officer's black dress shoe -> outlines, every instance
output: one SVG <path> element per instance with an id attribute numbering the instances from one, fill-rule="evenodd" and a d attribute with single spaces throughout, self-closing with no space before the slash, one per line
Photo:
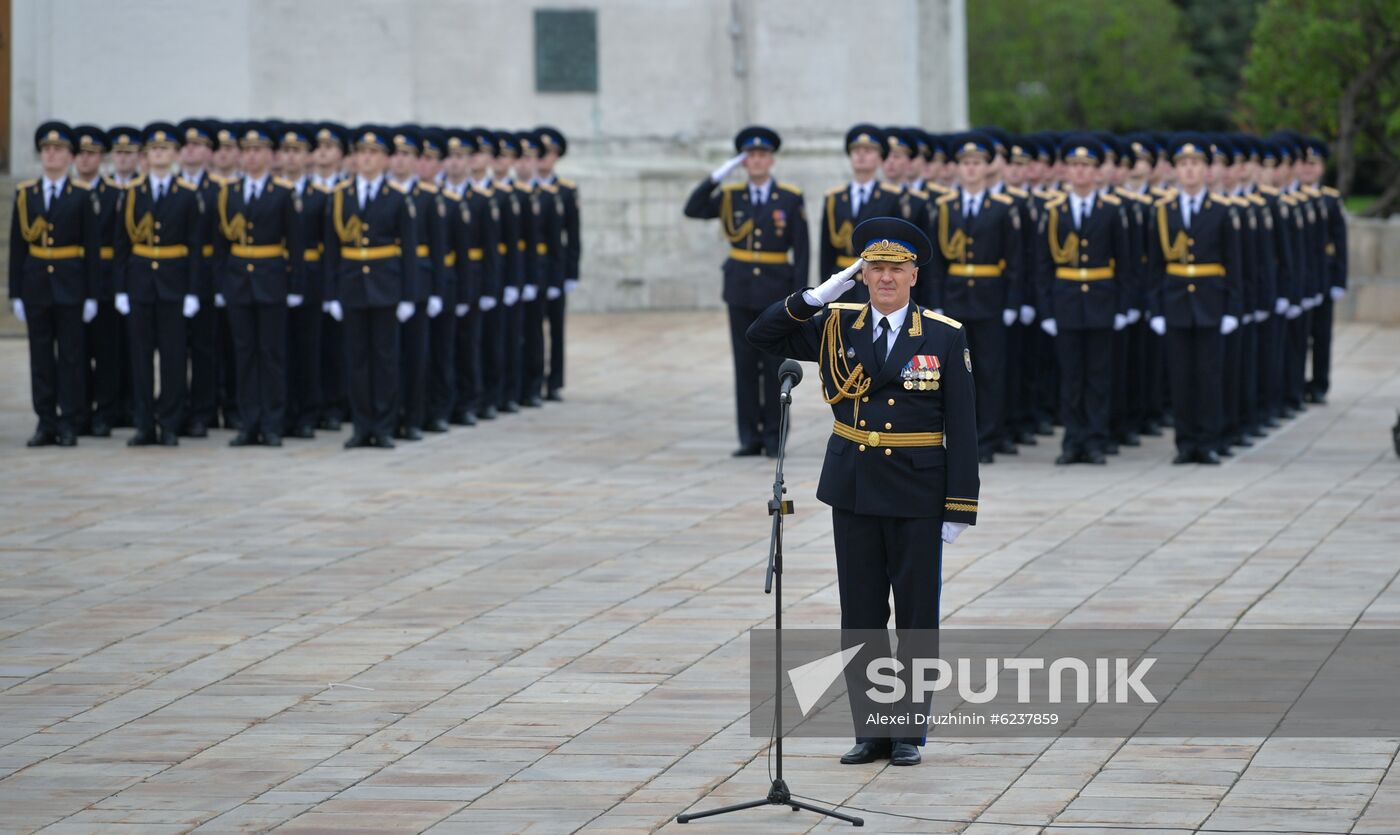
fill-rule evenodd
<path id="1" fill-rule="evenodd" d="M 912 766 L 921 763 L 921 756 L 917 746 L 911 743 L 903 742 L 894 742 L 889 757 L 891 766 Z"/>
<path id="2" fill-rule="evenodd" d="M 765 458 L 775 459 L 779 457 L 779 452 L 777 446 L 765 446 L 764 451 Z"/>
<path id="3" fill-rule="evenodd" d="M 1126 431 L 1119 437 L 1118 441 L 1121 445 L 1135 447 L 1140 446 L 1141 440 L 1137 433 L 1130 431 Z"/>
<path id="4" fill-rule="evenodd" d="M 1249 428 L 1245 433 L 1245 437 L 1251 439 L 1258 439 L 1266 437 L 1267 432 L 1264 432 L 1261 426 L 1257 425 Z"/>
<path id="5" fill-rule="evenodd" d="M 1064 466 L 1075 464 L 1082 460 L 1078 454 L 1065 452 L 1060 454 L 1055 460 L 1055 465 Z"/>
<path id="6" fill-rule="evenodd" d="M 35 432 L 26 442 L 26 447 L 40 447 L 54 445 L 58 442 L 54 433 L 41 430 Z"/>
<path id="7" fill-rule="evenodd" d="M 889 740 L 876 740 L 858 743 L 839 759 L 842 764 L 865 764 L 890 757 L 891 745 Z"/>
<path id="8" fill-rule="evenodd" d="M 56 440 L 56 444 L 61 447 L 72 447 L 77 445 L 77 439 L 75 434 L 70 431 L 65 432 L 61 431 L 57 436 Z"/>
<path id="9" fill-rule="evenodd" d="M 241 431 L 242 426 L 241 419 L 237 414 L 230 414 L 226 413 L 223 417 L 223 424 L 224 428 L 236 431 Z"/>
<path id="10" fill-rule="evenodd" d="M 508 401 L 500 407 L 500 412 L 511 414 L 518 413 L 520 408 L 518 404 L 513 401 Z"/>
<path id="11" fill-rule="evenodd" d="M 435 418 L 427 422 L 424 428 L 428 432 L 441 433 L 449 431 L 449 425 L 447 421 L 441 418 Z"/>
<path id="12" fill-rule="evenodd" d="M 551 388 L 546 395 L 546 400 L 554 402 L 562 402 L 563 398 L 559 388 Z"/>
<path id="13" fill-rule="evenodd" d="M 400 429 L 396 436 L 397 438 L 413 442 L 420 441 L 424 438 L 421 430 L 413 426 L 408 426 Z"/>
<path id="14" fill-rule="evenodd" d="M 258 444 L 258 439 L 255 433 L 250 433 L 241 431 L 233 438 L 229 440 L 229 447 L 237 447 L 254 446 Z"/>
<path id="15" fill-rule="evenodd" d="M 1105 454 L 1101 451 L 1095 450 L 1089 450 L 1084 456 L 1082 460 L 1086 463 L 1093 465 L 1106 465 L 1106 460 Z"/>
<path id="16" fill-rule="evenodd" d="M 1161 428 L 1154 423 L 1149 423 L 1143 427 L 1139 433 L 1141 436 L 1154 437 L 1161 437 L 1163 434 Z"/>
<path id="17" fill-rule="evenodd" d="M 374 442 L 374 446 L 381 449 L 394 449 L 396 446 L 387 434 L 375 435 Z"/>
<path id="18" fill-rule="evenodd" d="M 1120 451 L 1118 442 L 1110 441 L 1105 446 L 1103 452 L 1109 455 L 1117 455 Z"/>
<path id="19" fill-rule="evenodd" d="M 764 447 L 760 444 L 747 444 L 741 446 L 732 453 L 730 457 L 751 457 L 761 455 Z"/>
<path id="20" fill-rule="evenodd" d="M 531 395 L 523 400 L 521 405 L 530 408 L 540 408 L 544 405 L 542 399 L 536 395 Z"/>
<path id="21" fill-rule="evenodd" d="M 127 447 L 133 447 L 153 445 L 157 442 L 153 434 L 145 432 L 138 432 L 127 440 Z"/>
<path id="22" fill-rule="evenodd" d="M 1208 465 L 1221 465 L 1220 456 L 1214 451 L 1205 451 L 1197 455 L 1196 459 L 1197 463 Z"/>
<path id="23" fill-rule="evenodd" d="M 994 452 L 1002 454 L 1013 455 L 1020 454 L 1014 443 L 1009 439 L 1003 439 L 998 442 L 994 448 Z"/>
<path id="24" fill-rule="evenodd" d="M 1019 445 L 1037 445 L 1038 442 L 1033 434 L 1027 431 L 1021 431 L 1015 435 L 1014 442 Z"/>
<path id="25" fill-rule="evenodd" d="M 1215 451 L 1216 456 L 1222 458 L 1229 457 L 1233 457 L 1234 453 L 1230 449 L 1228 445 L 1225 445 Z"/>
<path id="26" fill-rule="evenodd" d="M 282 438 L 280 435 L 268 433 L 264 433 L 262 440 L 263 445 L 270 447 L 280 447 L 284 444 Z"/>
<path id="27" fill-rule="evenodd" d="M 90 425 L 89 434 L 94 437 L 110 437 L 112 429 L 110 425 L 104 420 L 100 419 L 94 419 Z"/>
<path id="28" fill-rule="evenodd" d="M 1231 445 L 1248 448 L 1254 446 L 1253 442 L 1244 434 L 1242 433 L 1231 440 Z"/>
<path id="29" fill-rule="evenodd" d="M 1172 462 L 1175 465 L 1181 465 L 1196 463 L 1196 456 L 1193 454 L 1185 452 L 1178 452 Z"/>
<path id="30" fill-rule="evenodd" d="M 334 417 L 323 417 L 319 423 L 319 428 L 328 431 L 339 431 L 342 427 L 342 423 L 341 419 Z"/>
<path id="31" fill-rule="evenodd" d="M 179 446 L 177 433 L 173 431 L 162 429 L 159 435 L 159 444 L 163 446 Z"/>
<path id="32" fill-rule="evenodd" d="M 369 435 L 353 434 L 343 445 L 345 449 L 350 449 L 368 447 L 372 446 L 372 439 Z"/>
<path id="33" fill-rule="evenodd" d="M 1054 432 L 1053 425 L 1048 421 L 1041 421 L 1036 424 L 1035 435 L 1046 436 L 1053 436 Z"/>
<path id="34" fill-rule="evenodd" d="M 994 454 L 988 450 L 984 452 L 979 452 L 978 459 L 979 463 L 988 464 L 994 463 Z"/>
<path id="35" fill-rule="evenodd" d="M 466 410 L 456 410 L 451 413 L 449 420 L 450 423 L 454 425 L 468 425 L 467 420 L 468 414 Z"/>
<path id="36" fill-rule="evenodd" d="M 1312 402 L 1318 405 L 1325 405 L 1327 402 L 1326 395 L 1320 392 L 1314 392 Z"/>
<path id="37" fill-rule="evenodd" d="M 1315 403 L 1315 392 L 1310 389 L 1305 389 L 1303 393 L 1303 399 L 1305 403 Z"/>
<path id="38" fill-rule="evenodd" d="M 309 424 L 304 424 L 292 428 L 288 434 L 292 437 L 300 439 L 314 439 L 315 435 L 315 431 L 313 426 Z"/>
<path id="39" fill-rule="evenodd" d="M 480 420 L 493 420 L 497 418 L 498 414 L 497 408 L 493 405 L 487 405 L 478 411 L 477 415 Z"/>
<path id="40" fill-rule="evenodd" d="M 183 433 L 186 437 L 199 438 L 204 438 L 208 436 L 208 432 L 206 424 L 202 421 L 191 421 L 185 428 Z"/>

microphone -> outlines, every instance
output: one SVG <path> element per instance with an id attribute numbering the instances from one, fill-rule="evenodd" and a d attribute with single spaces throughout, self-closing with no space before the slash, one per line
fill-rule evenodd
<path id="1" fill-rule="evenodd" d="M 781 403 L 791 403 L 791 390 L 799 384 L 803 376 L 803 370 L 800 363 L 790 358 L 783 361 L 778 370 L 778 374 L 781 385 L 779 398 Z"/>

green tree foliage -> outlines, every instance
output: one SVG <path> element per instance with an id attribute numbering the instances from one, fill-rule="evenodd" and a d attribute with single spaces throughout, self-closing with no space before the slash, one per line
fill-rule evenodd
<path id="1" fill-rule="evenodd" d="M 1245 82 L 1240 97 L 1243 120 L 1248 127 L 1262 132 L 1283 127 L 1314 133 L 1332 141 L 1339 189 L 1350 193 L 1360 162 L 1374 163 L 1384 192 L 1367 213 L 1388 214 L 1400 201 L 1400 0 L 1268 0 L 1260 8 L 1243 77 Z"/>
<path id="2" fill-rule="evenodd" d="M 1209 130 L 1230 130 L 1236 126 L 1235 106 L 1241 81 L 1241 73 L 1249 48 L 1251 35 L 1256 19 L 1259 0 L 1175 0 L 1182 13 L 1184 34 L 1191 51 L 1189 69 L 1202 85 L 1204 94 L 1203 109 L 1196 121 L 1199 128 Z"/>
<path id="3" fill-rule="evenodd" d="M 1192 54 L 1182 34 L 1181 12 L 1168 0 L 1074 0 L 1065 3 L 1040 0 L 978 0 L 967 5 L 971 119 L 974 124 L 994 123 L 1014 131 L 1091 127 L 1118 130 L 1185 127 L 1205 109 L 1207 99 L 1201 83 L 1191 72 Z"/>

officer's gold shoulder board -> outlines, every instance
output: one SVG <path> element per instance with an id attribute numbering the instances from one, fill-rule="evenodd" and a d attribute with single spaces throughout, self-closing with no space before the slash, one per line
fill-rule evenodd
<path id="1" fill-rule="evenodd" d="M 443 190 L 440 195 L 441 197 L 457 202 L 462 200 L 462 196 L 454 193 L 449 190 Z"/>
<path id="2" fill-rule="evenodd" d="M 577 189 L 577 185 L 575 181 L 563 178 L 559 178 L 558 181 L 559 184 L 567 188 L 573 189 Z"/>
<path id="3" fill-rule="evenodd" d="M 1341 196 L 1339 190 L 1333 187 L 1327 186 L 1323 186 L 1321 190 L 1324 195 L 1335 198 L 1339 198 Z"/>
<path id="4" fill-rule="evenodd" d="M 200 187 L 195 183 L 183 177 L 179 177 L 176 181 L 178 184 L 192 190 L 196 190 Z"/>
<path id="5" fill-rule="evenodd" d="M 38 183 L 38 178 L 30 179 L 19 182 L 16 186 L 17 191 L 21 191 L 34 186 Z"/>
<path id="6" fill-rule="evenodd" d="M 948 193 L 938 198 L 937 203 L 941 205 L 949 203 L 957 199 L 959 195 L 957 191 L 951 189 Z"/>
<path id="7" fill-rule="evenodd" d="M 1056 193 L 1048 198 L 1045 203 L 1045 208 L 1057 208 L 1065 204 L 1067 197 L 1064 193 Z"/>
<path id="8" fill-rule="evenodd" d="M 92 189 L 92 185 L 88 183 L 75 179 L 70 179 L 69 181 L 72 186 L 86 191 Z"/>
<path id="9" fill-rule="evenodd" d="M 803 195 L 801 189 L 795 185 L 783 182 L 778 182 L 777 185 L 780 190 L 785 191 L 799 196 Z"/>
<path id="10" fill-rule="evenodd" d="M 1109 194 L 1105 194 L 1099 196 L 1107 205 L 1121 206 L 1122 202 L 1118 197 Z"/>
<path id="11" fill-rule="evenodd" d="M 318 182 L 309 183 L 310 188 L 311 188 L 322 193 L 329 194 L 334 191 L 335 187 L 328 187 Z"/>
<path id="12" fill-rule="evenodd" d="M 925 317 L 938 321 L 955 329 L 961 329 L 963 326 L 961 322 L 952 318 L 924 308 L 923 313 Z"/>
<path id="13" fill-rule="evenodd" d="M 825 197 L 833 197 L 839 195 L 847 190 L 847 186 L 841 185 L 843 186 L 838 186 L 828 189 L 825 193 Z"/>
<path id="14" fill-rule="evenodd" d="M 746 188 L 746 183 L 727 183 L 722 186 L 722 191 L 737 191 Z"/>
<path id="15" fill-rule="evenodd" d="M 420 181 L 416 185 L 424 191 L 430 194 L 437 194 L 439 189 L 437 185 Z"/>
<path id="16" fill-rule="evenodd" d="M 993 193 L 988 196 L 993 200 L 1006 205 L 1012 205 L 1014 202 L 1010 196 L 1000 193 Z"/>
<path id="17" fill-rule="evenodd" d="M 880 185 L 882 191 L 898 195 L 903 191 L 899 188 L 882 182 Z"/>
<path id="18" fill-rule="evenodd" d="M 397 181 L 389 180 L 388 185 L 394 190 L 402 194 L 409 194 L 409 189 Z"/>
<path id="19" fill-rule="evenodd" d="M 291 189 L 295 188 L 295 183 L 291 180 L 281 176 L 272 178 L 274 183 L 285 188 Z"/>
<path id="20" fill-rule="evenodd" d="M 921 199 L 928 200 L 928 192 L 916 189 L 911 187 L 907 192 L 912 195 Z"/>
<path id="21" fill-rule="evenodd" d="M 1022 188 L 1011 186 L 1007 186 L 1006 191 L 1013 196 L 1019 198 L 1024 198 L 1028 196 L 1029 192 Z"/>
<path id="22" fill-rule="evenodd" d="M 332 192 L 345 190 L 351 188 L 353 181 L 348 178 L 337 183 L 330 188 Z"/>

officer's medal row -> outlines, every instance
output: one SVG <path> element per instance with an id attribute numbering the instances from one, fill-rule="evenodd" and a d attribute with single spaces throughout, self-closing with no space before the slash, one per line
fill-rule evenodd
<path id="1" fill-rule="evenodd" d="M 941 375 L 939 361 L 937 355 L 917 355 L 901 371 L 904 390 L 935 391 L 939 389 Z"/>

